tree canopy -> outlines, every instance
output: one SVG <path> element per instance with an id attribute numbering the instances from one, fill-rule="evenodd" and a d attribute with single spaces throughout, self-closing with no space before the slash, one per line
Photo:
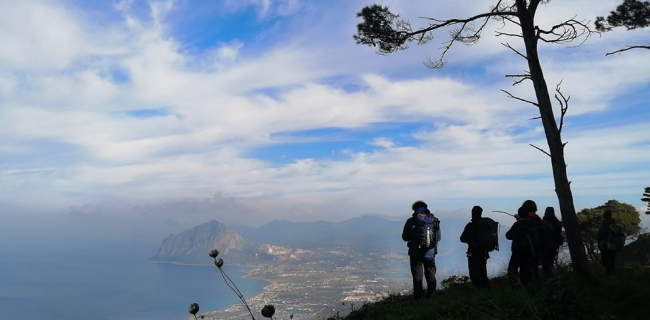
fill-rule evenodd
<path id="1" fill-rule="evenodd" d="M 572 268 L 578 273 L 589 273 L 588 264 L 578 225 L 572 193 L 567 175 L 564 148 L 567 143 L 562 141 L 561 134 L 570 97 L 565 97 L 557 84 L 554 97 L 559 106 L 559 125 L 556 119 L 550 94 L 542 69 L 537 48 L 539 42 L 565 44 L 577 40 L 585 41 L 593 32 L 584 21 L 569 19 L 554 25 L 543 27 L 535 24 L 535 17 L 541 4 L 547 4 L 551 0 L 494 0 L 495 5 L 480 14 L 464 18 L 442 20 L 434 18 L 421 18 L 428 21 L 428 26 L 418 29 L 413 29 L 409 21 L 400 19 L 398 14 L 391 12 L 388 7 L 379 5 L 366 6 L 356 15 L 364 20 L 357 25 L 357 32 L 353 37 L 358 44 L 377 47 L 380 54 L 388 54 L 408 48 L 408 43 L 414 42 L 420 45 L 432 41 L 434 32 L 441 29 L 451 28 L 449 40 L 444 43 L 439 58 L 435 60 L 429 60 L 426 65 L 433 68 L 444 67 L 446 54 L 456 42 L 468 45 L 478 42 L 486 26 L 492 19 L 503 26 L 495 32 L 497 36 L 509 37 L 522 40 L 525 49 L 516 49 L 508 43 L 503 44 L 527 62 L 528 70 L 521 74 L 505 75 L 515 78 L 514 85 L 528 80 L 532 82 L 535 93 L 535 99 L 527 99 L 515 96 L 504 90 L 509 97 L 532 105 L 539 110 L 539 118 L 543 126 L 549 150 L 533 146 L 550 157 L 556 193 L 559 203 L 572 261 Z M 514 25 L 519 32 L 502 31 L 506 25 Z"/>
<path id="2" fill-rule="evenodd" d="M 645 214 L 650 215 L 650 187 L 646 187 L 643 194 L 643 199 L 642 197 L 641 201 L 649 203 L 646 211 Z"/>
<path id="3" fill-rule="evenodd" d="M 618 6 L 615 11 L 611 11 L 607 17 L 599 16 L 596 18 L 595 25 L 597 30 L 603 32 L 607 32 L 616 27 L 625 27 L 629 30 L 640 28 L 644 28 L 650 26 L 650 1 L 628 0 L 624 0 L 624 2 Z M 634 49 L 650 49 L 650 45 L 635 45 L 633 46 L 627 46 L 626 48 L 614 51 L 607 54 L 608 55 Z"/>
<path id="4" fill-rule="evenodd" d="M 598 260 L 598 245 L 596 235 L 603 220 L 602 214 L 606 210 L 611 210 L 613 214 L 613 218 L 616 220 L 617 224 L 621 226 L 627 236 L 632 237 L 638 236 L 641 230 L 639 213 L 634 206 L 626 203 L 622 203 L 616 200 L 609 200 L 604 204 L 595 208 L 587 208 L 580 211 L 577 215 L 584 245 L 590 258 L 594 261 Z"/>

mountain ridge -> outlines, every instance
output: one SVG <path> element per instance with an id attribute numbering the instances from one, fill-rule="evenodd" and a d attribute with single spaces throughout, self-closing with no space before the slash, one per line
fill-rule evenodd
<path id="1" fill-rule="evenodd" d="M 226 257 L 231 261 L 237 261 L 243 263 L 257 259 L 285 259 L 280 253 L 294 257 L 297 249 L 310 251 L 320 249 L 334 250 L 344 248 L 364 253 L 404 251 L 405 246 L 399 235 L 402 231 L 403 222 L 371 216 L 361 216 L 338 222 L 332 222 L 321 220 L 314 222 L 292 222 L 284 220 L 274 220 L 258 227 L 251 227 L 240 225 L 226 226 L 215 219 L 175 234 L 171 234 L 163 240 L 157 254 L 150 258 L 151 262 L 194 264 L 208 264 L 207 253 L 213 249 L 218 249 L 222 257 Z"/>

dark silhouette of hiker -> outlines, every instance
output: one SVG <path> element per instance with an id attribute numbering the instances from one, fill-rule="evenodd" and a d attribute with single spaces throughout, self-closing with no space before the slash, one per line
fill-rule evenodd
<path id="1" fill-rule="evenodd" d="M 508 275 L 508 279 L 510 283 L 519 283 L 519 278 L 520 256 L 519 258 L 520 250 L 515 250 L 515 243 L 513 240 L 511 243 L 511 255 L 508 264 L 507 271 Z M 518 220 L 526 215 L 524 211 L 523 207 L 520 207 L 517 212 L 513 217 Z"/>
<path id="2" fill-rule="evenodd" d="M 553 207 L 546 207 L 542 221 L 544 231 L 543 248 L 541 252 L 541 257 L 542 269 L 545 276 L 550 278 L 554 275 L 553 266 L 557 258 L 559 248 L 562 246 L 564 240 L 562 234 L 562 222 L 556 218 Z"/>
<path id="3" fill-rule="evenodd" d="M 610 225 L 616 224 L 616 220 L 612 218 L 612 210 L 606 210 L 603 214 L 603 220 L 596 237 L 598 242 L 601 255 L 601 261 L 607 275 L 612 275 L 616 273 L 615 263 L 616 259 L 617 251 L 608 249 L 606 244 L 608 240 Z"/>
<path id="4" fill-rule="evenodd" d="M 474 206 L 471 211 L 472 220 L 465 227 L 460 237 L 460 242 L 468 244 L 467 254 L 468 262 L 469 275 L 472 285 L 480 289 L 489 288 L 489 282 L 487 272 L 487 260 L 489 259 L 489 255 L 488 251 L 482 248 L 480 234 L 481 229 L 479 224 L 481 220 L 483 209 L 479 206 Z"/>
<path id="5" fill-rule="evenodd" d="M 539 279 L 539 269 L 541 245 L 542 222 L 540 217 L 536 215 L 537 207 L 534 201 L 526 199 L 521 208 L 523 216 L 519 213 L 519 218 L 512 226 L 505 235 L 508 240 L 512 240 L 512 258 L 514 263 L 518 265 L 519 281 L 523 286 L 532 281 Z"/>
<path id="6" fill-rule="evenodd" d="M 402 234 L 402 239 L 407 242 L 411 273 L 413 278 L 413 283 L 414 297 L 417 299 L 424 295 L 423 280 L 423 276 L 426 281 L 427 287 L 427 297 L 431 296 L 436 289 L 436 280 L 435 276 L 436 272 L 435 256 L 437 253 L 437 244 L 440 240 L 441 236 L 439 225 L 440 221 L 431 214 L 427 207 L 426 203 L 422 201 L 416 201 L 412 206 L 413 214 L 405 223 Z"/>

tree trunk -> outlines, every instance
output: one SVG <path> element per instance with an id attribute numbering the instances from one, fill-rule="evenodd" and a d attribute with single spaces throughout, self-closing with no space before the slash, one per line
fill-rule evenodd
<path id="1" fill-rule="evenodd" d="M 534 10 L 528 12 L 525 0 L 516 0 L 517 10 L 522 32 L 531 79 L 533 83 L 540 113 L 550 153 L 556 194 L 558 198 L 562 219 L 565 230 L 574 273 L 583 274 L 589 274 L 588 263 L 580 232 L 571 190 L 567 175 L 564 157 L 564 148 L 561 138 L 561 134 L 554 117 L 551 100 L 542 70 L 537 51 L 537 37 L 534 25 Z"/>

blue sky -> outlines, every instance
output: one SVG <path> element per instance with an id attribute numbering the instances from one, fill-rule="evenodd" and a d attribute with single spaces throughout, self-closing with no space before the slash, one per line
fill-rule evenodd
<path id="1" fill-rule="evenodd" d="M 60 1 L 0 1 L 0 40 L 0 195 L 4 215 L 19 212 L 55 213 L 136 211 L 141 207 L 175 208 L 173 213 L 192 216 L 197 204 L 213 203 L 197 211 L 193 223 L 213 217 L 230 224 L 248 220 L 230 212 L 215 212 L 216 208 L 242 208 L 263 222 L 275 219 L 302 220 L 339 220 L 365 214 L 403 217 L 414 200 L 423 199 L 442 215 L 482 203 L 487 210 L 514 211 L 524 199 L 536 199 L 540 207 L 556 205 L 549 158 L 528 145 L 547 146 L 534 107 L 506 97 L 500 88 L 532 100 L 532 85 L 528 82 L 515 87 L 505 75 L 527 69 L 524 61 L 500 44 L 505 41 L 520 49 L 521 41 L 493 36 L 494 22 L 477 45 L 454 47 L 447 56 L 448 64 L 441 70 L 427 69 L 422 63 L 429 57 L 435 58 L 448 34 L 441 31 L 431 43 L 387 56 L 377 55 L 372 48 L 355 45 L 356 12 L 373 1 L 341 0 L 317 1 L 294 0 Z M 561 81 L 563 93 L 571 96 L 564 132 L 569 177 L 578 209 L 597 206 L 613 198 L 642 208 L 641 193 L 650 183 L 650 111 L 650 76 L 649 51 L 633 51 L 605 57 L 605 53 L 629 45 L 647 42 L 647 30 L 618 30 L 590 38 L 579 47 L 540 45 L 540 58 L 551 90 Z M 418 16 L 461 17 L 487 9 L 493 1 L 461 1 L 382 1 L 416 26 L 425 24 Z M 620 1 L 554 1 L 540 8 L 537 23 L 547 27 L 567 18 L 591 20 L 612 10 Z"/>

